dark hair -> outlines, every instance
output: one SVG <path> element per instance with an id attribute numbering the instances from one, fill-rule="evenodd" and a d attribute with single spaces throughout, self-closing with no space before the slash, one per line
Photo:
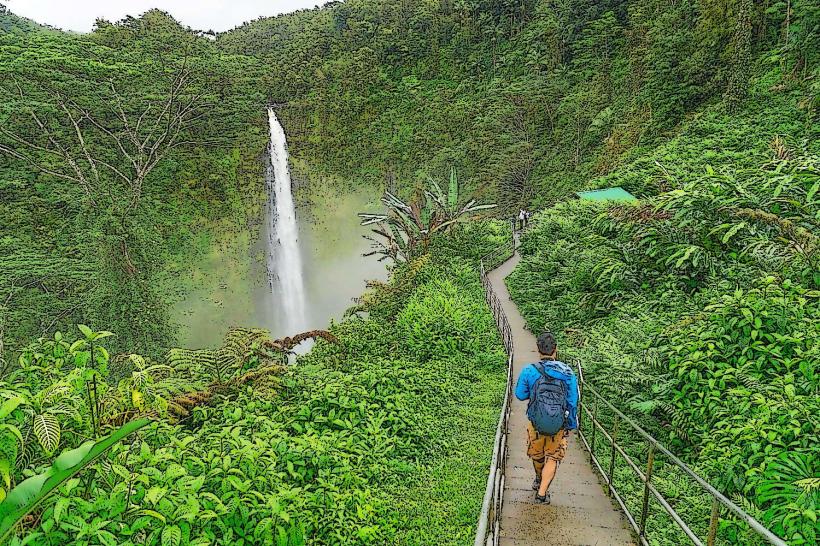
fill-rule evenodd
<path id="1" fill-rule="evenodd" d="M 539 352 L 544 355 L 551 355 L 556 349 L 557 345 L 555 337 L 551 332 L 543 332 L 537 339 L 537 345 Z"/>

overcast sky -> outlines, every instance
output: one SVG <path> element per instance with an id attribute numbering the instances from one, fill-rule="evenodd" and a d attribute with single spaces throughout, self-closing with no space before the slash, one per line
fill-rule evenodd
<path id="1" fill-rule="evenodd" d="M 184 24 L 198 30 L 224 31 L 261 16 L 270 16 L 324 4 L 326 0 L 0 0 L 14 13 L 61 29 L 82 32 L 90 32 L 96 18 L 101 17 L 113 22 L 121 19 L 128 15 L 137 16 L 152 8 L 158 8 L 168 12 Z"/>

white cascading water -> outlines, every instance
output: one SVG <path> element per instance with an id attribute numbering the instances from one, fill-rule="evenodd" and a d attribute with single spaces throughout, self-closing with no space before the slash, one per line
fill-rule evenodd
<path id="1" fill-rule="evenodd" d="M 302 261 L 298 240 L 298 230 L 288 160 L 287 144 L 285 133 L 272 108 L 268 108 L 270 130 L 271 172 L 267 178 L 271 222 L 267 266 L 271 289 L 284 316 L 278 318 L 284 329 L 283 335 L 291 336 L 306 329 L 306 294 L 303 276 Z"/>

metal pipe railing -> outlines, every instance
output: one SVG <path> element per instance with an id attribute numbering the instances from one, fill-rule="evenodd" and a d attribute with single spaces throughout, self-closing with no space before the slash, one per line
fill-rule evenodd
<path id="1" fill-rule="evenodd" d="M 712 498 L 712 503 L 705 546 L 715 546 L 721 507 L 743 522 L 762 539 L 773 545 L 786 546 L 785 542 L 709 484 L 647 432 L 619 410 L 589 383 L 585 381 L 581 364 L 577 362 L 579 389 L 586 396 L 589 392 L 593 401 L 592 410 L 582 397 L 579 401 L 579 424 L 578 435 L 589 454 L 590 461 L 601 475 L 610 493 L 623 510 L 643 546 L 650 546 L 646 530 L 650 494 L 694 545 L 704 546 L 703 542 L 691 527 L 651 482 L 658 452 L 664 455 L 672 465 L 697 483 L 701 490 Z M 643 484 L 641 512 L 637 520 L 614 483 L 614 470 L 616 455 L 620 456 Z M 648 448 L 645 473 L 617 442 L 617 430 L 619 426 L 625 426 L 647 442 Z M 610 446 L 609 468 L 605 470 L 595 453 L 597 430 Z M 601 404 L 611 411 L 615 423 L 609 432 L 601 421 L 599 408 Z M 592 428 L 590 438 L 581 424 L 583 414 L 587 416 Z"/>
<path id="2" fill-rule="evenodd" d="M 481 511 L 479 518 L 474 546 L 494 546 L 498 544 L 505 480 L 505 466 L 507 454 L 507 437 L 512 393 L 514 348 L 511 329 L 508 319 L 487 275 L 488 271 L 498 266 L 514 254 L 515 246 L 514 238 L 481 258 L 479 266 L 480 277 L 487 303 L 490 308 L 507 356 L 507 374 L 505 392 L 496 432 L 493 453 Z"/>
<path id="3" fill-rule="evenodd" d="M 482 257 L 479 264 L 480 276 L 487 303 L 490 308 L 507 355 L 507 376 L 505 393 L 495 437 L 493 454 L 475 540 L 473 546 L 497 546 L 500 538 L 500 523 L 503 504 L 503 496 L 505 484 L 505 466 L 508 448 L 507 443 L 512 396 L 514 347 L 511 329 L 508 319 L 487 275 L 489 271 L 499 266 L 514 255 L 516 246 L 516 233 L 520 233 L 513 218 L 510 239 Z"/>

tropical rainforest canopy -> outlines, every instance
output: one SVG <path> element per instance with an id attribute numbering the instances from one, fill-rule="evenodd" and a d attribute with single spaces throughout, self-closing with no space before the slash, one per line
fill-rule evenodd
<path id="1" fill-rule="evenodd" d="M 16 16 L 0 4 L 0 499 L 16 500 L 14 486 L 28 487 L 37 505 L 0 530 L 12 544 L 471 544 L 486 477 L 506 375 L 506 359 L 478 278 L 477 259 L 510 238 L 508 218 L 521 207 L 539 211 L 521 241 L 522 263 L 507 282 L 532 331 L 556 331 L 562 356 L 582 361 L 589 380 L 715 486 L 790 544 L 817 544 L 820 488 L 818 445 L 820 324 L 820 7 L 814 0 L 349 0 L 241 25 L 212 39 L 155 10 L 116 22 L 98 20 L 91 34 L 65 33 Z M 391 262 L 390 280 L 372 285 L 352 309 L 291 366 L 285 366 L 290 340 L 274 340 L 251 324 L 239 324 L 208 350 L 179 349 L 169 307 L 190 288 L 177 283 L 181 270 L 207 252 L 212 225 L 259 236 L 269 104 L 277 104 L 294 159 L 401 199 L 414 200 L 429 183 L 457 173 L 461 190 L 497 207 L 448 227 Z M 656 485 L 677 507 L 708 522 L 709 500 L 661 468 Z M 573 199 L 575 191 L 620 186 L 640 198 L 636 204 L 588 203 Z M 672 520 L 651 513 L 652 544 L 682 544 Z M 722 543 L 754 543 L 728 518 L 718 531 Z M 46 472 L 64 477 L 50 489 L 24 480 Z M 646 452 L 638 438 L 625 439 L 628 450 Z M 80 449 L 59 465 L 51 466 L 62 451 Z M 124 441 L 91 446 L 113 433 Z M 639 483 L 628 502 L 641 502 Z"/>

